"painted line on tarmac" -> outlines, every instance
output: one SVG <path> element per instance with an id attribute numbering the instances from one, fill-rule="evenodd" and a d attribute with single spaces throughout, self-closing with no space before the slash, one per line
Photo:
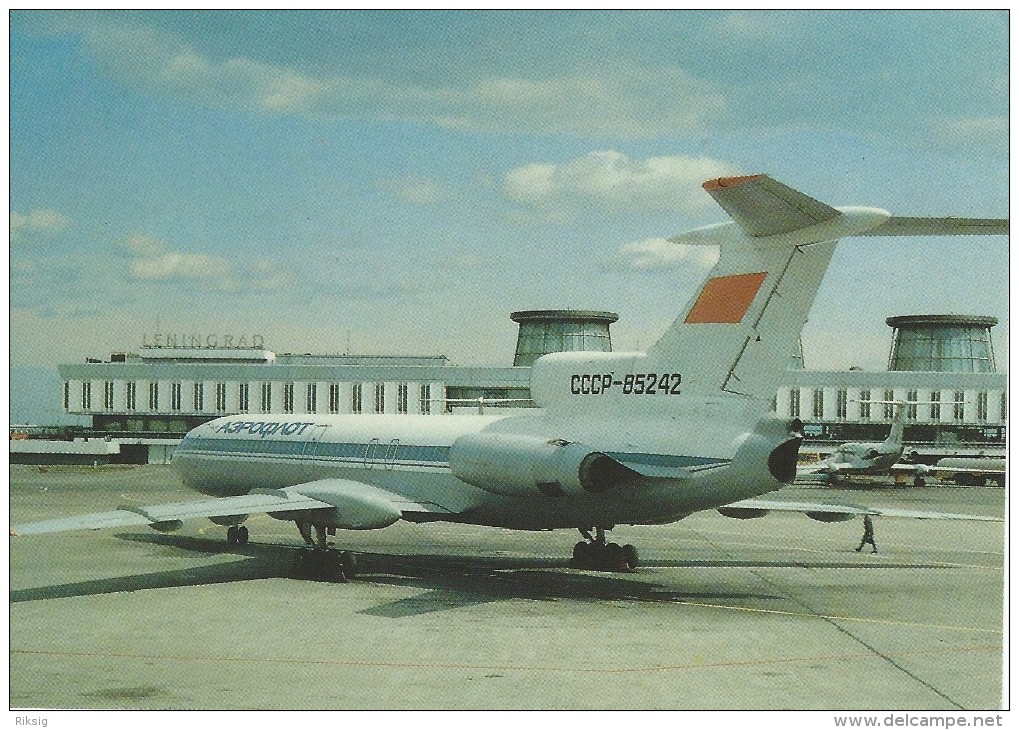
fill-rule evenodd
<path id="1" fill-rule="evenodd" d="M 868 618 L 818 614 L 814 613 L 804 613 L 771 609 L 757 608 L 695 602 L 675 598 L 675 602 L 683 605 L 759 613 L 773 614 L 833 621 L 849 621 L 915 628 L 921 628 L 970 632 L 998 634 L 1003 634 L 1003 630 L 950 625 L 943 625 Z"/>
<path id="2" fill-rule="evenodd" d="M 31 649 L 10 649 L 11 655 L 63 657 L 63 658 L 186 661 L 209 663 L 303 665 L 363 668 L 419 670 L 423 669 L 442 670 L 549 672 L 584 674 L 628 674 L 720 668 L 761 666 L 824 661 L 839 661 L 880 658 L 872 652 L 860 652 L 758 659 L 747 659 L 706 662 L 698 661 L 682 664 L 666 664 L 632 667 L 578 667 L 539 665 L 497 665 L 433 662 L 397 662 L 335 659 L 213 656 L 207 655 L 171 655 Z M 1002 652 L 1001 644 L 988 644 L 969 647 L 918 649 L 896 653 L 897 656 L 942 655 L 993 652 Z"/>

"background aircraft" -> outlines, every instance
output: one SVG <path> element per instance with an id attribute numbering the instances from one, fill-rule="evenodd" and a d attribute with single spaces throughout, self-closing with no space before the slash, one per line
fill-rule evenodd
<path id="1" fill-rule="evenodd" d="M 835 486 L 839 474 L 877 474 L 889 471 L 900 459 L 904 450 L 903 437 L 904 427 L 905 401 L 866 401 L 873 404 L 889 404 L 893 406 L 892 422 L 888 437 L 883 442 L 849 442 L 839 445 L 820 465 L 799 469 L 799 475 L 826 474 L 829 486 Z"/>
<path id="2" fill-rule="evenodd" d="M 319 575 L 355 571 L 354 553 L 330 551 L 327 540 L 337 530 L 381 529 L 401 519 L 419 522 L 441 520 L 528 530 L 574 528 L 585 538 L 573 548 L 575 565 L 612 569 L 634 567 L 638 558 L 636 547 L 606 542 L 606 532 L 619 524 L 663 524 L 709 508 L 740 519 L 776 510 L 794 510 L 823 521 L 850 519 L 861 513 L 975 519 L 989 518 L 890 511 L 843 505 L 788 503 L 752 499 L 794 482 L 803 423 L 769 414 L 770 404 L 839 238 L 852 236 L 980 234 L 1007 234 L 1007 220 L 900 218 L 876 208 L 831 207 L 763 175 L 713 179 L 703 186 L 734 221 L 696 229 L 671 239 L 676 244 L 719 245 L 720 257 L 707 279 L 662 338 L 645 353 L 570 352 L 545 355 L 532 368 L 531 392 L 536 408 L 499 414 L 453 416 L 242 414 L 218 418 L 189 432 L 174 453 L 173 464 L 187 486 L 217 499 L 112 511 L 14 526 L 12 535 L 143 524 L 162 531 L 177 530 L 185 519 L 204 516 L 227 528 L 229 541 L 248 542 L 245 520 L 253 511 L 295 522 L 308 548 L 295 557 L 296 567 Z"/>

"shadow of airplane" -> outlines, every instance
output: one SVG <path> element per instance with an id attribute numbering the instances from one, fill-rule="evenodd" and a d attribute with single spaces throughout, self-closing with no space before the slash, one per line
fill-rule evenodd
<path id="1" fill-rule="evenodd" d="M 648 573 L 605 573 L 570 569 L 566 558 L 400 554 L 382 553 L 358 553 L 359 571 L 356 582 L 420 588 L 425 592 L 358 612 L 364 615 L 399 618 L 513 599 L 548 601 L 632 601 L 654 603 L 681 603 L 689 601 L 781 600 L 782 596 L 731 591 L 707 592 L 684 592 L 653 581 Z M 291 565 L 295 550 L 293 546 L 256 543 L 234 546 L 219 540 L 191 536 L 143 533 L 115 535 L 118 539 L 179 549 L 190 553 L 236 555 L 240 560 L 163 571 L 10 591 L 10 603 L 15 603 L 171 587 L 195 586 L 272 578 L 296 578 Z M 844 563 L 796 561 L 748 560 L 645 561 L 641 568 L 767 568 L 784 567 L 807 568 L 931 568 L 947 566 L 898 563 Z"/>

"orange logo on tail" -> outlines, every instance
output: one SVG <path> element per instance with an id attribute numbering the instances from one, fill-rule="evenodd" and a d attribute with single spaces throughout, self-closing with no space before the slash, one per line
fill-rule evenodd
<path id="1" fill-rule="evenodd" d="M 767 272 L 752 273 L 715 277 L 708 280 L 686 318 L 685 323 L 738 323 L 742 320 L 767 276 Z"/>

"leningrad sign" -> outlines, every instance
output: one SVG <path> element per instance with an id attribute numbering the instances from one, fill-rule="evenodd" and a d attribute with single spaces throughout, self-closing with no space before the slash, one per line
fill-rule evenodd
<path id="1" fill-rule="evenodd" d="M 258 334 L 236 336 L 231 334 L 191 334 L 161 333 L 151 335 L 143 334 L 142 348 L 153 349 L 264 349 L 264 337 Z"/>

